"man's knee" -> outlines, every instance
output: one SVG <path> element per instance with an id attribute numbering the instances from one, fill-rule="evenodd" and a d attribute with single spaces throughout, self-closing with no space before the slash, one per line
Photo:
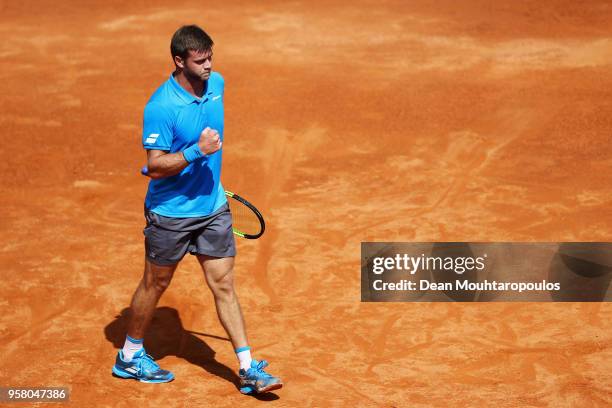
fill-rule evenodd
<path id="1" fill-rule="evenodd" d="M 168 287 L 170 284 L 172 277 L 172 275 L 159 275 L 154 278 L 153 285 L 156 291 L 160 292 L 164 292 Z"/>
<path id="2" fill-rule="evenodd" d="M 144 283 L 146 289 L 153 289 L 160 293 L 165 291 L 169 286 L 173 276 L 174 270 L 176 269 L 176 265 L 172 266 L 164 267 L 151 264 L 149 270 L 145 272 L 145 276 Z"/>
<path id="3" fill-rule="evenodd" d="M 221 299 L 227 299 L 232 298 L 235 294 L 234 290 L 234 286 L 233 271 L 229 270 L 227 273 L 218 278 L 209 280 L 209 285 L 215 297 Z"/>

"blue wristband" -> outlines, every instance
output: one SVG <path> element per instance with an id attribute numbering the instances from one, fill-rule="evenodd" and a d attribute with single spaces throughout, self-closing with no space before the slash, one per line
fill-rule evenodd
<path id="1" fill-rule="evenodd" d="M 188 163 L 191 163 L 200 158 L 204 157 L 205 155 L 201 150 L 198 144 L 196 143 L 186 149 L 182 152 L 185 159 Z"/>

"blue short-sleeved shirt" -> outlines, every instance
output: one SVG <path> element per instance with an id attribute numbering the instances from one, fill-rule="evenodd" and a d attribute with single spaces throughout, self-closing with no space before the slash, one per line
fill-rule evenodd
<path id="1" fill-rule="evenodd" d="M 180 152 L 198 141 L 202 130 L 207 127 L 217 130 L 223 142 L 224 118 L 223 100 L 224 80 L 220 74 L 213 72 L 209 78 L 202 98 L 191 95 L 172 76 L 154 92 L 145 108 L 144 114 L 142 143 L 145 149 L 163 150 L 172 153 Z M 219 150 L 213 154 L 197 160 L 190 164 L 177 175 L 165 178 L 150 180 L 145 202 L 146 207 L 151 211 L 160 215 L 179 218 L 208 216 L 227 202 L 220 179 L 223 153 Z"/>

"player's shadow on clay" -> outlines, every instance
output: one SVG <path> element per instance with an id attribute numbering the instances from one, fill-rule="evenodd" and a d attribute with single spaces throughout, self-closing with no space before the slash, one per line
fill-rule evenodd
<path id="1" fill-rule="evenodd" d="M 156 309 L 151 323 L 145 335 L 145 343 L 146 351 L 156 360 L 172 355 L 186 360 L 191 363 L 199 366 L 208 372 L 232 383 L 239 389 L 240 385 L 239 378 L 235 371 L 215 359 L 215 352 L 209 345 L 196 335 L 215 338 L 230 342 L 227 338 L 186 330 L 183 326 L 177 310 L 169 307 L 160 307 Z M 114 320 L 105 327 L 104 332 L 107 340 L 111 342 L 116 349 L 122 348 L 126 336 L 128 318 L 130 309 L 125 307 Z M 253 396 L 261 400 L 274 400 L 280 398 L 272 392 Z"/>

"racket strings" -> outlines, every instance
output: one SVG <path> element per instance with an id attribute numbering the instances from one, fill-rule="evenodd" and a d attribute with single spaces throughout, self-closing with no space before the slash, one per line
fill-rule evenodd
<path id="1" fill-rule="evenodd" d="M 236 200 L 230 200 L 230 206 L 233 222 L 233 227 L 235 230 L 248 235 L 257 235 L 261 230 L 261 225 L 260 221 L 254 212 L 242 203 Z"/>

